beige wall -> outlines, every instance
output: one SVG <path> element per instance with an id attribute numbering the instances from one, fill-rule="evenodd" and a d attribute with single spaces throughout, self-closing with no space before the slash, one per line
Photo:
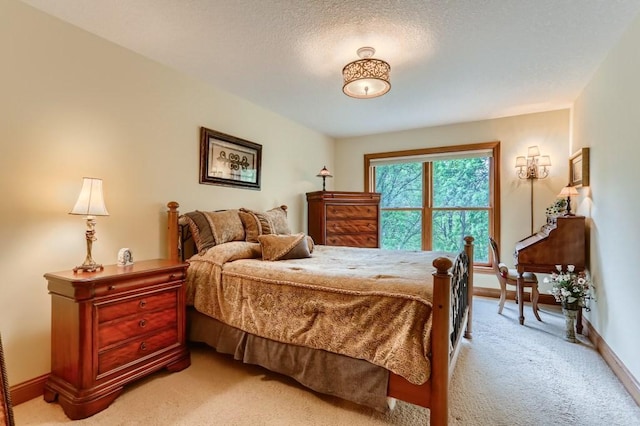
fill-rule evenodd
<path id="1" fill-rule="evenodd" d="M 542 154 L 551 155 L 552 166 L 549 178 L 534 182 L 534 230 L 538 230 L 546 221 L 545 208 L 555 200 L 562 187 L 566 185 L 568 178 L 567 162 L 569 145 L 569 109 L 549 112 L 443 126 L 338 140 L 336 144 L 334 175 L 335 184 L 337 189 L 358 191 L 364 189 L 364 154 L 430 147 L 497 141 L 501 141 L 501 258 L 508 264 L 513 265 L 512 256 L 515 242 L 530 234 L 530 214 L 531 210 L 529 181 L 519 180 L 515 174 L 515 156 L 526 155 L 528 146 L 539 145 Z M 476 274 L 476 285 L 498 288 L 497 280 L 490 275 Z M 541 284 L 541 293 L 549 289 Z"/>
<path id="2" fill-rule="evenodd" d="M 590 166 L 591 183 L 589 188 L 582 188 L 578 212 L 590 217 L 590 268 L 597 291 L 597 302 L 586 316 L 635 378 L 640 381 L 640 333 L 637 329 L 640 319 L 640 284 L 634 267 L 640 264 L 640 252 L 637 245 L 640 240 L 640 225 L 637 215 L 640 210 L 640 198 L 638 194 L 637 161 L 640 156 L 640 110 L 638 103 L 640 96 L 640 52 L 637 47 L 640 36 L 640 16 L 627 31 L 618 45 L 611 51 L 590 82 L 576 101 L 573 112 L 573 148 L 590 147 Z"/>
<path id="3" fill-rule="evenodd" d="M 268 208 L 282 204 L 290 205 L 290 224 L 296 232 L 306 229 L 304 193 L 320 188 L 316 173 L 325 164 L 332 169 L 333 140 L 243 100 L 200 83 L 13 0 L 0 0 L 0 193 L 2 197 L 0 230 L 2 279 L 0 283 L 0 324 L 11 385 L 49 372 L 50 304 L 43 273 L 67 269 L 82 263 L 85 255 L 84 218 L 68 215 L 79 192 L 83 175 L 103 178 L 106 202 L 110 217 L 98 217 L 94 257 L 99 263 L 115 263 L 118 248 L 129 247 L 137 260 L 164 256 L 165 204 L 172 199 L 181 202 L 181 210 L 237 207 Z M 263 144 L 262 191 L 255 191 L 198 184 L 199 125 Z"/>

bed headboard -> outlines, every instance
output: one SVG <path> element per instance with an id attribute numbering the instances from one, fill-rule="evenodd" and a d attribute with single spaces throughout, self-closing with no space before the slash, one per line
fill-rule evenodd
<path id="1" fill-rule="evenodd" d="M 167 243 L 169 259 L 176 260 L 185 261 L 198 252 L 196 245 L 196 241 L 191 232 L 190 221 L 185 217 L 190 214 L 180 215 L 178 208 L 181 206 L 175 201 L 171 201 L 167 203 Z M 255 215 L 267 215 L 271 212 L 275 211 L 284 212 L 285 221 L 286 223 L 287 205 L 281 205 L 265 212 L 251 212 Z M 214 210 L 214 212 L 223 212 L 228 210 Z"/>
<path id="2" fill-rule="evenodd" d="M 180 217 L 179 210 L 179 203 L 172 201 L 167 204 L 168 210 L 168 230 L 167 243 L 169 259 L 184 261 L 198 252 L 190 229 L 186 220 Z"/>

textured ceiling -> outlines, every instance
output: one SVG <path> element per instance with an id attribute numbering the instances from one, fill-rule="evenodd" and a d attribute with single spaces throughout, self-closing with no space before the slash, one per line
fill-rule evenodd
<path id="1" fill-rule="evenodd" d="M 97 35 L 269 109 L 328 135 L 339 137 L 369 134 L 564 108 L 572 103 L 625 29 L 640 12 L 640 0 L 326 0 L 101 0 L 23 0 L 24 2 Z M 373 46 L 377 57 L 391 64 L 391 91 L 383 97 L 363 100 L 349 98 L 342 93 L 341 67 L 357 58 L 356 51 L 361 46 Z"/>

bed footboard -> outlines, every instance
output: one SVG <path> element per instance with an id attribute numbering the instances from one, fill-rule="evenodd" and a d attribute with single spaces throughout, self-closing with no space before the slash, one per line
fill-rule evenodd
<path id="1" fill-rule="evenodd" d="M 438 258 L 432 263 L 436 269 L 434 273 L 433 320 L 431 342 L 432 349 L 431 358 L 431 377 L 424 385 L 414 385 L 402 377 L 391 373 L 389 380 L 389 396 L 430 409 L 430 426 L 448 425 L 449 385 L 459 350 L 461 337 L 471 338 L 472 332 L 473 254 L 473 237 L 467 236 L 465 240 L 464 250 L 456 259 L 455 264 L 446 258 Z"/>

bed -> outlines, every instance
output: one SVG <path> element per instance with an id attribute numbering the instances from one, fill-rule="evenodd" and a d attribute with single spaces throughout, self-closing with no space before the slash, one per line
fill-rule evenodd
<path id="1" fill-rule="evenodd" d="M 458 254 L 431 252 L 394 252 L 376 249 L 316 246 L 303 234 L 289 234 L 285 223 L 278 224 L 277 217 L 262 226 L 257 242 L 249 237 L 256 231 L 242 218 L 240 232 L 238 224 L 219 226 L 208 239 L 218 241 L 204 249 L 193 249 L 194 231 L 200 243 L 207 238 L 196 226 L 197 216 L 179 214 L 177 201 L 168 205 L 168 252 L 170 258 L 188 260 L 190 264 L 187 274 L 188 331 L 190 340 L 203 342 L 246 362 L 259 365 L 290 376 L 311 389 L 345 398 L 380 410 L 382 404 L 397 399 L 430 408 L 430 425 L 446 425 L 448 421 L 448 388 L 462 337 L 471 338 L 472 329 L 473 257 L 473 237 L 464 237 L 464 249 Z M 219 215 L 235 219 L 235 211 L 225 211 Z M 283 258 L 272 258 L 274 253 L 287 253 Z M 286 215 L 286 206 L 281 206 L 278 211 Z"/>

